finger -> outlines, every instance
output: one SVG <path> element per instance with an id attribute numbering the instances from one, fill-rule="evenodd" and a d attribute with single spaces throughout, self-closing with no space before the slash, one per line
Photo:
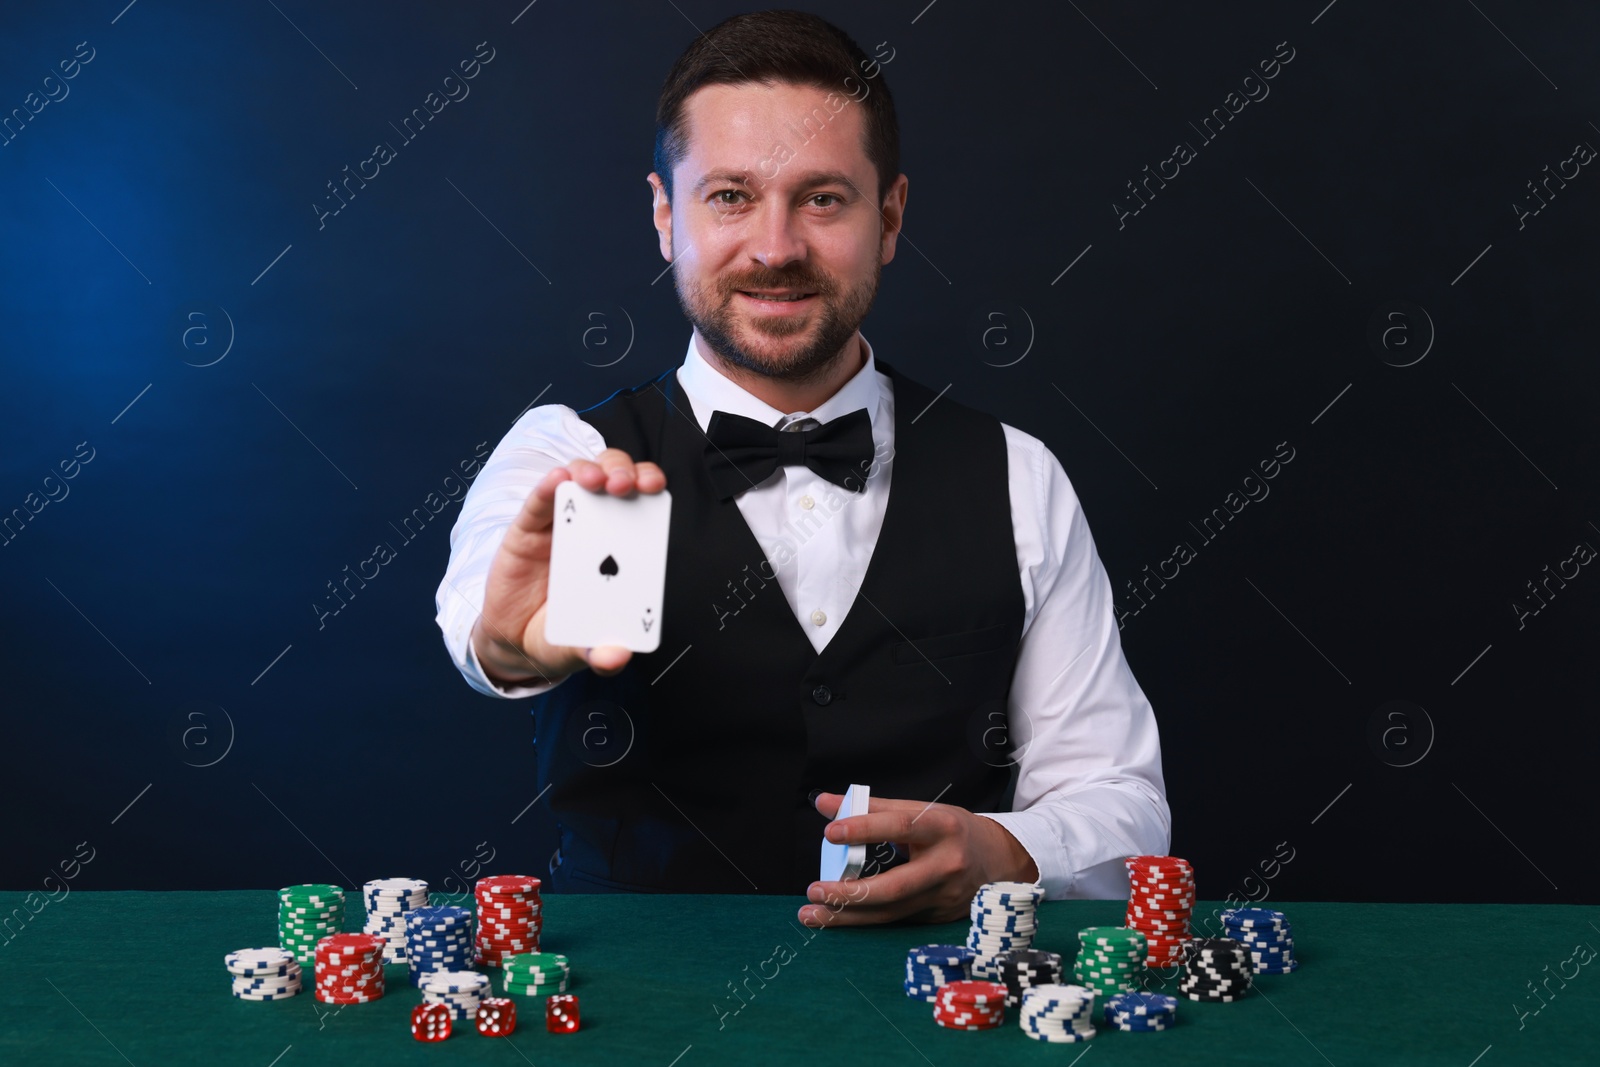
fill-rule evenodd
<path id="1" fill-rule="evenodd" d="M 814 806 L 819 813 L 831 820 L 835 818 L 844 798 L 844 794 L 822 792 L 815 799 Z"/>
<path id="2" fill-rule="evenodd" d="M 928 844 L 945 837 L 949 832 L 948 822 L 943 813 L 926 806 L 919 810 L 910 806 L 889 811 L 850 816 L 830 822 L 824 829 L 824 837 L 829 841 L 838 844 L 872 844 L 882 842 L 906 844 Z"/>
<path id="3" fill-rule="evenodd" d="M 603 491 L 616 496 L 626 496 L 636 491 L 659 492 L 666 484 L 665 474 L 657 464 L 647 461 L 635 462 L 625 450 L 607 447 L 594 460 L 574 459 L 566 465 L 575 480 L 586 489 L 597 492 Z"/>
<path id="4" fill-rule="evenodd" d="M 808 889 L 807 898 L 810 903 L 800 909 L 802 922 L 812 919 L 807 925 L 862 925 L 894 921 L 917 912 L 925 906 L 924 895 L 939 883 L 931 865 L 912 862 L 866 879 L 814 882 Z"/>
<path id="5" fill-rule="evenodd" d="M 919 810 L 928 806 L 927 802 L 876 797 L 869 797 L 869 812 L 900 810 L 909 808 Z M 831 820 L 837 818 L 837 813 L 845 794 L 822 792 L 818 796 L 814 805 L 819 812 Z"/>
<path id="6" fill-rule="evenodd" d="M 590 670 L 599 675 L 606 676 L 615 674 L 621 671 L 631 659 L 632 651 L 622 646 L 597 646 L 592 648 L 576 650 L 582 655 Z"/>

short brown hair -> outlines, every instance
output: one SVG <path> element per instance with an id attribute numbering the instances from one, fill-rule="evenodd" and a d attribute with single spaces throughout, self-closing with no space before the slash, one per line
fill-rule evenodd
<path id="1" fill-rule="evenodd" d="M 658 102 L 653 164 L 670 201 L 672 195 L 673 169 L 689 150 L 685 102 L 695 91 L 708 84 L 786 83 L 805 85 L 846 95 L 865 108 L 863 148 L 878 174 L 878 203 L 899 174 L 899 131 L 892 96 L 879 68 L 845 32 L 815 14 L 790 10 L 771 10 L 732 16 L 697 38 L 679 57 L 665 79 Z M 867 96 L 858 100 L 853 86 L 866 86 Z"/>

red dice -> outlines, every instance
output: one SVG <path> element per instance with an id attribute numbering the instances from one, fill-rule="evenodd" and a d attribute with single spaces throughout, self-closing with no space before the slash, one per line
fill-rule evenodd
<path id="1" fill-rule="evenodd" d="M 551 1033 L 567 1033 L 576 1032 L 580 1026 L 579 1005 L 577 995 L 551 995 L 546 1001 L 546 1019 L 547 1031 Z"/>
<path id="2" fill-rule="evenodd" d="M 516 1003 L 508 998 L 486 997 L 481 999 L 476 1014 L 476 1026 L 479 1033 L 486 1036 L 506 1036 L 516 1030 Z"/>
<path id="3" fill-rule="evenodd" d="M 411 1029 L 414 1038 L 420 1041 L 429 1042 L 443 1041 L 452 1035 L 452 1017 L 450 1008 L 443 1004 L 421 1004 L 413 1008 L 411 1014 Z"/>

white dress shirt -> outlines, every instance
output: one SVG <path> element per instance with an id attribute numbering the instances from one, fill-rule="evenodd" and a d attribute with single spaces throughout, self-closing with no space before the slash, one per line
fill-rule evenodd
<path id="1" fill-rule="evenodd" d="M 1025 616 L 1008 702 L 1009 727 L 1018 771 L 1012 812 L 981 813 L 1004 826 L 1034 859 L 1049 898 L 1123 899 L 1129 894 L 1122 856 L 1166 853 L 1171 833 L 1155 717 L 1124 656 L 1112 608 L 1112 591 L 1075 491 L 1054 454 L 1039 440 L 1004 423 L 1009 494 Z M 861 493 L 844 492 L 802 465 L 782 467 L 734 500 L 773 567 L 782 593 L 818 652 L 828 644 L 851 609 L 881 528 L 892 477 L 892 457 Z M 551 403 L 526 411 L 496 447 L 467 493 L 451 535 L 451 556 L 436 598 L 438 624 L 454 663 L 472 687 L 487 695 L 516 699 L 546 692 L 551 684 L 498 687 L 486 678 L 469 638 L 482 606 L 490 564 L 512 519 L 546 472 L 575 458 L 596 459 L 606 446 L 600 434 L 571 408 Z M 877 456 L 893 457 L 894 399 L 891 379 L 877 369 L 869 343 L 865 365 L 829 399 L 808 413 L 779 412 L 726 377 L 701 356 L 692 339 L 677 378 L 703 432 L 716 409 L 776 425 L 783 416 L 805 414 L 824 422 L 863 407 L 869 413 Z"/>

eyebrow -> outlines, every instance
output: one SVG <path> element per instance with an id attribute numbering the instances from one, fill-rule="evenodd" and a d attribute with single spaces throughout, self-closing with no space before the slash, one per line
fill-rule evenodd
<path id="1" fill-rule="evenodd" d="M 695 184 L 693 191 L 697 196 L 712 184 L 727 184 L 750 185 L 747 176 L 750 172 L 739 172 L 728 170 L 720 170 L 708 173 Z M 799 176 L 799 183 L 803 185 L 836 184 L 855 189 L 855 184 L 848 174 L 836 170 L 802 172 Z"/>

